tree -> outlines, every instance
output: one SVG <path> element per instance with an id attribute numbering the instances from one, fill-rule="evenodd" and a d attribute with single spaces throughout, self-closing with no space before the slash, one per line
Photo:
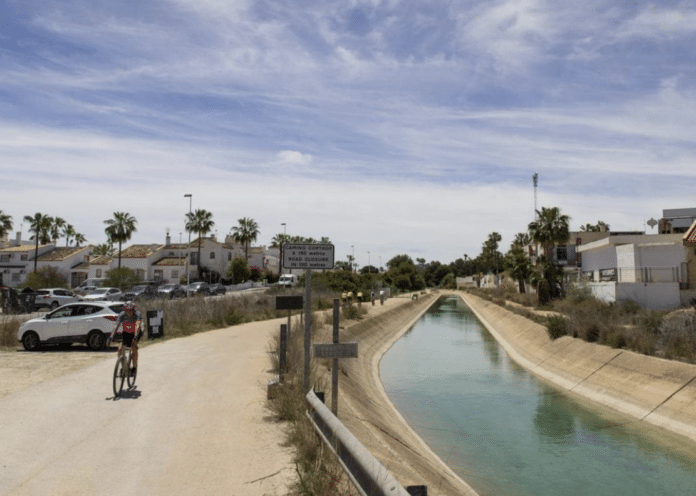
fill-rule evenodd
<path id="1" fill-rule="evenodd" d="M 108 226 L 105 230 L 108 239 L 118 243 L 118 269 L 121 269 L 121 261 L 122 243 L 127 242 L 137 230 L 136 225 L 138 221 L 127 212 L 115 212 L 113 218 L 103 221 Z"/>
<path id="2" fill-rule="evenodd" d="M 67 223 L 63 218 L 59 217 L 53 217 L 50 228 L 50 236 L 53 242 L 53 244 L 57 246 L 57 242 L 61 235 L 62 231 L 65 227 Z"/>
<path id="3" fill-rule="evenodd" d="M 580 227 L 581 231 L 590 232 L 601 232 L 610 230 L 610 226 L 606 223 L 600 220 L 595 225 L 588 223 Z"/>
<path id="4" fill-rule="evenodd" d="M 78 247 L 83 243 L 87 241 L 86 237 L 81 233 L 77 233 L 77 231 L 74 236 L 76 247 Z"/>
<path id="5" fill-rule="evenodd" d="M 498 251 L 499 243 L 502 239 L 501 235 L 497 232 L 493 232 L 488 235 L 487 240 L 483 243 L 482 252 L 479 258 L 484 268 L 494 273 L 498 273 L 501 271 L 500 262 L 503 255 Z"/>
<path id="6" fill-rule="evenodd" d="M 66 224 L 63 228 L 63 229 L 62 233 L 66 240 L 66 247 L 70 245 L 70 240 L 74 238 L 77 233 L 74 228 L 71 224 Z"/>
<path id="7" fill-rule="evenodd" d="M 6 214 L 0 209 L 0 239 L 4 238 L 8 233 L 10 233 L 13 227 L 12 218 L 10 215 Z"/>
<path id="8" fill-rule="evenodd" d="M 240 257 L 236 257 L 228 263 L 226 270 L 226 275 L 228 279 L 232 279 L 235 284 L 239 284 L 244 282 L 248 280 L 251 276 L 251 272 L 248 267 L 247 262 L 244 258 Z"/>
<path id="9" fill-rule="evenodd" d="M 93 250 L 93 254 L 97 256 L 113 256 L 115 250 L 112 244 L 108 243 L 99 244 L 95 246 Z"/>
<path id="10" fill-rule="evenodd" d="M 504 258 L 504 267 L 509 273 L 511 277 L 517 281 L 520 293 L 525 293 L 525 281 L 529 280 L 533 272 L 533 268 L 529 259 L 526 253 L 525 248 L 529 241 L 528 236 L 524 233 L 520 233 L 516 237 Z"/>
<path id="11" fill-rule="evenodd" d="M 235 241 L 242 243 L 245 248 L 245 257 L 248 261 L 248 249 L 251 242 L 256 240 L 259 234 L 258 224 L 252 218 L 242 218 L 238 220 L 239 225 L 232 228 Z"/>
<path id="12" fill-rule="evenodd" d="M 38 250 L 39 242 L 45 244 L 50 242 L 50 230 L 52 222 L 52 217 L 37 212 L 33 217 L 28 215 L 24 217 L 24 221 L 30 223 L 29 232 L 33 232 L 35 234 L 29 239 L 35 239 L 34 273 L 37 269 L 38 255 Z"/>
<path id="13" fill-rule="evenodd" d="M 538 219 L 530 223 L 528 227 L 529 233 L 533 241 L 542 245 L 545 257 L 550 261 L 552 258 L 551 253 L 555 244 L 563 244 L 567 242 L 569 237 L 569 226 L 570 216 L 561 214 L 561 210 L 557 207 L 546 208 L 542 207 L 541 211 L 537 211 Z"/>
<path id="14" fill-rule="evenodd" d="M 397 255 L 387 262 L 388 271 L 385 275 L 385 280 L 401 291 L 407 291 L 420 290 L 425 288 L 425 282 L 422 275 L 418 271 L 412 259 L 407 255 Z"/>
<path id="15" fill-rule="evenodd" d="M 198 250 L 197 255 L 198 277 L 200 280 L 201 276 L 201 251 L 202 237 L 212 230 L 215 224 L 212 218 L 212 213 L 203 209 L 198 209 L 193 212 L 186 213 L 186 220 L 185 227 L 187 231 L 195 233 L 198 235 Z"/>

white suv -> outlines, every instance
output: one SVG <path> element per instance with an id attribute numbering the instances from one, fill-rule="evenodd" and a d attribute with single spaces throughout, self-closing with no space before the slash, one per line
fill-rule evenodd
<path id="1" fill-rule="evenodd" d="M 106 340 L 114 328 L 118 315 L 123 309 L 123 303 L 109 302 L 79 302 L 63 306 L 41 317 L 30 320 L 20 325 L 17 335 L 18 342 L 19 340 L 27 351 L 34 351 L 44 344 L 62 344 L 85 343 L 91 349 L 96 351 L 104 348 Z"/>
<path id="2" fill-rule="evenodd" d="M 46 307 L 52 310 L 62 305 L 83 300 L 81 297 L 71 291 L 60 288 L 52 288 L 48 289 L 40 289 L 36 291 L 35 304 L 35 309 Z"/>

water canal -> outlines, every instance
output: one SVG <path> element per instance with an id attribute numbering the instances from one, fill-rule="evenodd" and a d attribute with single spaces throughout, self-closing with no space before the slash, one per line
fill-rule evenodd
<path id="1" fill-rule="evenodd" d="M 439 300 L 384 356 L 380 365 L 381 378 L 390 399 L 413 428 L 444 461 L 482 496 L 607 495 L 677 495 L 696 494 L 696 457 L 693 443 L 629 418 L 570 397 L 541 381 L 512 361 L 459 297 L 447 297 Z"/>

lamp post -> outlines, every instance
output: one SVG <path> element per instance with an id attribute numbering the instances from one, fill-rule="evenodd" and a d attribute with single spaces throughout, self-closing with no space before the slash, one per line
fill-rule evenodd
<path id="1" fill-rule="evenodd" d="M 351 274 L 354 270 L 354 268 L 356 264 L 355 262 L 354 245 L 351 245 L 352 251 L 351 271 Z"/>
<path id="2" fill-rule="evenodd" d="M 189 250 L 190 250 L 191 234 L 191 230 L 187 228 L 188 232 L 188 243 L 186 253 L 186 274 L 187 286 L 186 290 L 187 298 L 189 295 L 190 278 L 189 271 L 189 259 L 190 255 Z M 185 194 L 184 197 L 189 197 L 189 221 L 191 220 L 192 208 L 192 194 Z"/>
<path id="3" fill-rule="evenodd" d="M 286 241 L 286 223 L 281 223 L 284 229 L 284 235 L 282 240 L 280 244 L 280 255 L 279 272 L 279 276 L 282 275 L 283 263 L 283 245 Z"/>

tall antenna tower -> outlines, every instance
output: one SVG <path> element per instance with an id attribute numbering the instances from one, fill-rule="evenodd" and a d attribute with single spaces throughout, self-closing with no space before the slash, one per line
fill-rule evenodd
<path id="1" fill-rule="evenodd" d="M 534 197 L 534 218 L 536 222 L 537 218 L 537 195 L 538 177 L 538 173 L 534 173 L 533 176 Z"/>

